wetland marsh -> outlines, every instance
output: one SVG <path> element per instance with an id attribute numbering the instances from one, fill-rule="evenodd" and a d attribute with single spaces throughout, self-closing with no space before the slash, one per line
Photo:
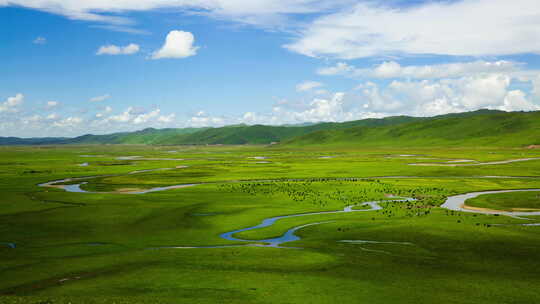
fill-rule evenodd
<path id="1" fill-rule="evenodd" d="M 13 303 L 167 303 L 188 302 L 196 298 L 198 303 L 331 303 L 338 297 L 347 303 L 431 302 L 466 303 L 506 303 L 533 302 L 538 298 L 540 237 L 535 199 L 540 187 L 540 161 L 536 150 L 518 149 L 362 149 L 321 150 L 259 146 L 177 147 L 119 146 L 1 147 L 0 173 L 3 197 L 0 213 L 2 269 L 1 273 L 0 302 Z M 418 158 L 430 158 L 446 163 L 458 160 L 474 160 L 475 166 L 409 166 Z M 460 210 L 463 204 L 491 209 L 498 212 Z M 458 208 L 447 208 L 446 202 L 461 198 Z M 520 217 L 505 216 L 516 207 Z M 522 206 L 505 196 L 519 196 Z M 473 194 L 484 191 L 493 197 Z M 519 162 L 506 162 L 514 159 L 531 159 Z M 520 189 L 527 192 L 498 192 Z"/>

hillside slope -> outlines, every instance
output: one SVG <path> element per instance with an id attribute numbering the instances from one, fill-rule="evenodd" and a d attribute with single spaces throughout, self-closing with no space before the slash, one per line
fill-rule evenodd
<path id="1" fill-rule="evenodd" d="M 369 127 L 400 124 L 406 122 L 421 120 L 422 118 L 409 117 L 405 116 L 399 116 L 380 119 L 368 119 L 339 123 L 322 123 L 306 126 L 273 126 L 257 125 L 249 126 L 245 125 L 229 126 L 218 128 L 210 128 L 194 133 L 178 135 L 159 142 L 161 144 L 268 144 L 274 142 L 278 142 L 299 136 L 322 130 L 336 130 L 362 126 Z"/>
<path id="2" fill-rule="evenodd" d="M 414 146 L 485 145 L 518 146 L 538 143 L 540 112 L 523 113 L 519 112 L 510 113 L 488 110 L 480 110 L 472 112 L 449 114 L 433 117 L 420 117 L 398 116 L 379 119 L 368 119 L 339 123 L 323 123 L 286 126 L 238 125 L 215 128 L 204 128 L 158 129 L 148 128 L 140 131 L 116 133 L 105 135 L 85 135 L 73 138 L 30 138 L 0 137 L 0 145 L 86 144 L 140 144 L 163 145 L 244 144 L 269 144 L 273 142 L 279 142 L 289 145 L 370 146 Z"/>
<path id="3" fill-rule="evenodd" d="M 178 136 L 189 134 L 204 130 L 207 128 L 189 128 L 175 129 L 171 128 L 167 129 L 160 129 L 148 128 L 143 130 L 132 132 L 115 133 L 106 135 L 93 135 L 89 134 L 66 140 L 62 143 L 67 144 L 157 144 L 166 142 Z"/>
<path id="4" fill-rule="evenodd" d="M 540 112 L 504 112 L 480 111 L 467 113 L 446 115 L 395 125 L 372 127 L 366 127 L 362 126 L 339 130 L 329 130 L 316 132 L 291 139 L 283 144 L 292 146 L 336 146 L 371 147 L 375 146 L 390 147 L 398 147 L 459 146 L 502 146 L 513 147 L 540 144 Z"/>
<path id="5" fill-rule="evenodd" d="M 380 119 L 368 119 L 339 123 L 321 123 L 305 125 L 277 126 L 253 125 L 254 126 L 240 125 L 228 126 L 216 128 L 180 128 L 158 129 L 148 128 L 140 131 L 115 133 L 104 135 L 93 135 L 89 134 L 73 138 L 30 138 L 0 137 L 0 145 L 36 145 L 59 144 L 137 144 L 164 145 L 189 145 L 212 144 L 268 144 L 276 142 L 322 130 L 344 129 L 359 126 L 373 127 L 377 126 L 392 125 L 425 119 L 405 116 L 397 116 Z"/>

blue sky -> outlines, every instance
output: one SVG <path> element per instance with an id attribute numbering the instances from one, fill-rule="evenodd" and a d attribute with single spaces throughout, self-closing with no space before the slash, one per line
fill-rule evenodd
<path id="1" fill-rule="evenodd" d="M 230 124 L 282 124 L 325 121 L 340 121 L 395 115 L 427 116 L 487 108 L 509 111 L 540 109 L 540 22 L 540 7 L 532 0 L 505 1 L 501 0 L 421 1 L 291 0 L 136 0 L 112 1 L 90 0 L 0 0 L 0 50 L 2 73 L 0 77 L 0 136 L 64 136 L 134 130 L 150 127 L 220 126 Z"/>

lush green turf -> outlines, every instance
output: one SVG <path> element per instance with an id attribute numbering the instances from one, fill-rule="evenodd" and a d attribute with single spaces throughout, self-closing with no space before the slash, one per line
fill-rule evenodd
<path id="1" fill-rule="evenodd" d="M 468 206 L 492 209 L 496 210 L 517 211 L 521 209 L 531 209 L 540 210 L 540 192 L 517 192 L 513 193 L 489 194 L 480 196 L 473 199 L 470 199 L 466 202 Z"/>
<path id="2" fill-rule="evenodd" d="M 437 117 L 427 120 L 414 121 L 401 124 L 376 127 L 356 127 L 343 130 L 329 130 L 312 133 L 296 138 L 291 139 L 286 143 L 292 146 L 302 146 L 306 145 L 344 147 L 356 146 L 361 147 L 397 147 L 401 146 L 412 147 L 434 147 L 439 146 L 468 147 L 475 146 L 512 147 L 526 146 L 540 144 L 540 112 L 485 113 L 481 112 L 476 115 L 466 116 L 461 115 Z"/>
<path id="3" fill-rule="evenodd" d="M 489 161 L 538 156 L 537 150 L 492 148 L 428 149 L 326 149 L 247 146 L 197 147 L 97 146 L 0 147 L 0 262 L 0 303 L 334 303 L 338 301 L 345 303 L 534 303 L 540 300 L 537 287 L 540 283 L 540 227 L 512 225 L 524 222 L 514 218 L 453 212 L 438 207 L 448 195 L 484 190 L 540 188 L 540 161 L 472 167 L 423 167 L 407 165 L 428 158 L 442 161 L 462 158 Z M 384 202 L 385 210 L 342 214 L 316 215 L 284 219 L 269 227 L 240 233 L 236 237 L 257 240 L 279 236 L 292 227 L 317 222 L 325 223 L 298 230 L 302 240 L 284 244 L 304 249 L 246 247 L 181 249 L 159 247 L 231 245 L 240 243 L 219 238 L 221 233 L 255 225 L 272 216 L 335 210 L 364 201 L 389 200 L 388 195 L 415 197 L 418 201 L 406 203 Z M 95 191 L 112 191 L 121 188 L 146 188 L 188 183 L 205 183 L 194 187 L 138 195 L 95 193 L 68 193 L 60 189 L 36 187 L 39 183 L 70 177 L 105 176 L 87 179 L 84 188 Z M 190 166 L 186 168 L 134 174 L 127 173 L 137 170 L 177 167 Z M 408 243 L 342 243 L 342 239 Z M 139 159 L 117 160 L 119 156 L 143 156 Z M 498 175 L 520 178 L 480 177 Z M 397 178 L 388 176 L 408 176 L 413 178 Z"/>

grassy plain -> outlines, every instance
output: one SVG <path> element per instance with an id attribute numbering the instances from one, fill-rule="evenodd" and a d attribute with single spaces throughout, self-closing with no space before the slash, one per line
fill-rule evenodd
<path id="1" fill-rule="evenodd" d="M 488 209 L 510 211 L 520 211 L 533 210 L 540 211 L 540 192 L 514 192 L 516 193 L 490 194 L 483 195 L 467 201 L 467 205 L 473 207 L 487 208 Z"/>
<path id="2" fill-rule="evenodd" d="M 454 212 L 439 208 L 448 195 L 485 190 L 540 188 L 540 160 L 506 164 L 463 167 L 428 167 L 407 165 L 411 163 L 466 159 L 493 161 L 540 156 L 539 150 L 490 148 L 372 149 L 244 146 L 188 147 L 111 146 L 92 146 L 2 147 L 0 154 L 0 303 L 337 303 L 534 303 L 540 301 L 540 227 L 496 224 L 520 224 L 522 219 Z M 209 246 L 244 244 L 219 238 L 221 233 L 255 225 L 268 217 L 310 212 L 337 210 L 366 201 L 388 199 L 387 195 L 414 196 L 418 201 L 409 203 L 385 202 L 383 210 L 353 213 L 316 215 L 284 219 L 269 227 L 238 233 L 239 238 L 258 240 L 279 236 L 292 227 L 317 222 L 325 223 L 298 230 L 301 240 L 283 245 L 302 249 L 255 247 L 201 248 L 165 248 L 177 246 Z M 181 184 L 202 183 L 193 187 L 138 195 L 111 193 L 69 193 L 61 189 L 38 187 L 40 183 L 67 178 L 97 176 L 86 180 L 83 189 L 96 192 L 111 192 L 124 188 L 144 189 Z M 531 207 L 528 196 L 523 196 L 520 202 L 506 207 Z M 396 242 L 402 243 L 345 243 L 341 240 Z M 171 167 L 171 170 L 129 174 L 130 172 Z M 134 159 L 117 158 L 126 156 L 141 156 Z"/>

